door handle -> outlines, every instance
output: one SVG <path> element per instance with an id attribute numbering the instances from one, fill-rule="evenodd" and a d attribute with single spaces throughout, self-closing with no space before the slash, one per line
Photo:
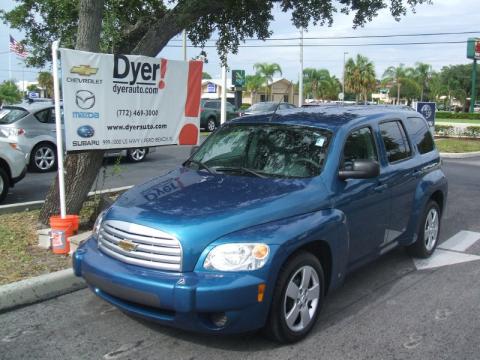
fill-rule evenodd
<path id="1" fill-rule="evenodd" d="M 378 192 L 382 192 L 386 190 L 388 187 L 388 185 L 386 184 L 382 184 L 380 185 L 379 185 L 375 187 L 374 186 L 374 191 Z"/>

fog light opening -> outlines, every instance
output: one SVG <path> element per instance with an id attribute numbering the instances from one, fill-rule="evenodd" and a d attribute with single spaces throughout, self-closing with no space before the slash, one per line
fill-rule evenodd
<path id="1" fill-rule="evenodd" d="M 217 313 L 213 313 L 210 315 L 210 319 L 213 324 L 217 327 L 221 328 L 225 326 L 227 323 L 228 319 L 225 313 L 224 312 L 221 312 Z"/>

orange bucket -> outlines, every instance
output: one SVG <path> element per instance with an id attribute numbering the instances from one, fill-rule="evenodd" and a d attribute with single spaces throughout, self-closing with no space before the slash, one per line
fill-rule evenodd
<path id="1" fill-rule="evenodd" d="M 68 254 L 70 250 L 70 244 L 69 239 L 72 235 L 78 231 L 79 221 L 79 215 L 67 215 L 62 220 L 61 216 L 56 215 L 50 217 L 50 226 L 52 230 L 52 249 L 53 253 L 58 254 Z M 63 236 L 59 235 L 63 232 Z"/>

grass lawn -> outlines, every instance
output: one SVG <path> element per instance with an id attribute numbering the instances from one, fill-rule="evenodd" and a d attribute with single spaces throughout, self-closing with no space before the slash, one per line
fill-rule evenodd
<path id="1" fill-rule="evenodd" d="M 480 140 L 461 139 L 453 138 L 449 138 L 447 139 L 436 139 L 436 146 L 440 152 L 457 153 L 480 151 Z"/>
<path id="2" fill-rule="evenodd" d="M 480 126 L 480 120 L 468 119 L 436 119 L 436 123 L 449 124 L 455 124 L 462 123 Z"/>
<path id="3" fill-rule="evenodd" d="M 206 136 L 210 135 L 210 132 L 205 131 L 201 131 L 200 134 L 202 136 Z"/>
<path id="4" fill-rule="evenodd" d="M 0 215 L 0 285 L 5 284 L 71 267 L 71 260 L 69 256 L 63 255 L 55 255 L 49 250 L 45 250 L 37 247 L 38 241 L 36 230 L 37 221 L 40 210 L 34 210 L 16 213 Z M 95 204 L 100 200 L 91 198 L 84 205 L 80 214 L 81 230 L 86 230 L 91 228 L 88 224 L 89 218 L 93 212 Z"/>

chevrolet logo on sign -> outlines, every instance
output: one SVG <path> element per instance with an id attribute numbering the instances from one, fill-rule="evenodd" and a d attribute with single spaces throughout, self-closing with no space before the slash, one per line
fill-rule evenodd
<path id="1" fill-rule="evenodd" d="M 130 252 L 136 250 L 137 246 L 136 244 L 131 241 L 127 240 L 120 240 L 117 245 L 124 250 Z"/>
<path id="2" fill-rule="evenodd" d="M 98 68 L 91 67 L 90 65 L 80 65 L 78 66 L 74 66 L 71 68 L 70 73 L 76 74 L 80 75 L 85 76 L 95 75 L 97 73 L 98 69 Z"/>

